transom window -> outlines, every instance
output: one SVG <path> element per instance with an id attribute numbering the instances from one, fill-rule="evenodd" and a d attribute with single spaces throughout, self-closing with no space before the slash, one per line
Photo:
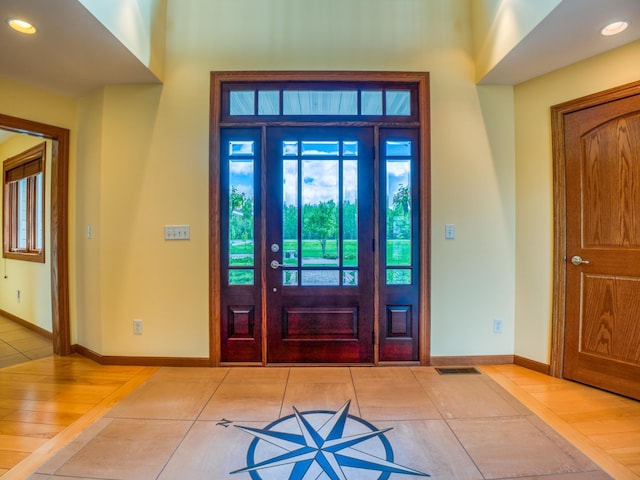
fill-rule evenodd
<path id="1" fill-rule="evenodd" d="M 46 144 L 42 143 L 14 157 L 8 159 L 3 162 L 4 213 L 3 220 L 3 257 L 22 260 L 44 262 L 44 181 Z"/>
<path id="2" fill-rule="evenodd" d="M 380 119 L 388 121 L 395 118 L 405 121 L 417 119 L 416 90 L 412 84 L 407 84 L 400 87 L 381 84 L 367 84 L 365 88 L 346 85 L 342 89 L 340 84 L 334 84 L 332 89 L 327 89 L 326 85 L 316 87 L 305 84 L 292 83 L 284 87 L 280 84 L 252 84 L 250 88 L 245 84 L 229 84 L 223 85 L 223 119 L 232 121 L 240 118 L 244 119 L 255 117 L 263 121 L 271 117 L 275 119 L 301 119 L 306 116 L 316 120 L 320 117 L 337 117 L 344 120 L 353 119 Z"/>

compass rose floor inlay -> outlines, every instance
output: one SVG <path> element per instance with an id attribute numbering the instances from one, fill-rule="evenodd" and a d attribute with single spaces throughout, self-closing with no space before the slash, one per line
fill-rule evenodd
<path id="1" fill-rule="evenodd" d="M 440 376 L 432 367 L 341 367 L 235 368 L 162 368 L 39 469 L 30 480 L 132 480 L 397 480 L 422 479 L 479 480 L 490 479 L 603 480 L 611 478 L 485 374 Z"/>

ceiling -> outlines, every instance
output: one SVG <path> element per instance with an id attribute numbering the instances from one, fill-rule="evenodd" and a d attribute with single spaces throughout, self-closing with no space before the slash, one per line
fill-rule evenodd
<path id="1" fill-rule="evenodd" d="M 158 78 L 128 50 L 77 0 L 0 0 L 0 76 L 72 97 L 81 96 L 107 84 L 146 83 L 158 83 Z M 481 84 L 517 84 L 569 64 L 630 42 L 640 38 L 640 0 L 563 0 L 553 12 L 546 18 L 489 73 L 482 79 Z M 5 20 L 14 16 L 28 19 L 38 27 L 38 34 L 31 36 L 19 35 L 9 29 Z M 626 19 L 631 21 L 631 27 L 626 32 L 614 37 L 602 37 L 598 30 L 611 20 Z"/>
<path id="2" fill-rule="evenodd" d="M 154 74 L 127 49 L 124 45 L 77 0 L 0 0 L 0 76 L 72 97 L 81 96 L 108 84 L 145 83 L 159 83 Z M 18 34 L 9 28 L 5 20 L 11 17 L 27 19 L 37 27 L 37 35 Z"/>

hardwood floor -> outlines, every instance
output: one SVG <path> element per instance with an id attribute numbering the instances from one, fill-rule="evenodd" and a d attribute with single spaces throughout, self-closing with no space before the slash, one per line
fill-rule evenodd
<path id="1" fill-rule="evenodd" d="M 640 402 L 577 383 L 551 377 L 514 365 L 481 366 L 481 369 L 543 420 L 577 447 L 616 480 L 633 480 L 640 479 Z"/>
<path id="2" fill-rule="evenodd" d="M 157 368 L 151 367 L 101 366 L 81 356 L 73 355 L 68 357 L 49 357 L 0 369 L 0 477 L 4 479 L 24 479 L 43 462 L 54 454 L 150 376 Z"/>
<path id="3" fill-rule="evenodd" d="M 0 369 L 0 476 L 3 480 L 24 479 L 102 416 L 157 371 L 157 367 L 101 366 L 81 356 L 74 355 L 69 357 L 51 357 Z M 549 377 L 515 365 L 482 366 L 480 369 L 572 443 L 614 478 L 620 480 L 640 480 L 640 402 L 604 392 L 575 383 Z"/>

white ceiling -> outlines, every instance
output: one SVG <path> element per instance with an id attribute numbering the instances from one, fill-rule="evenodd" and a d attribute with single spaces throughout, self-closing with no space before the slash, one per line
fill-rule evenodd
<path id="1" fill-rule="evenodd" d="M 158 78 L 125 47 L 77 0 L 0 0 L 0 76 L 73 97 L 81 96 L 107 84 L 140 83 L 158 83 Z M 37 27 L 37 35 L 18 34 L 9 28 L 5 20 L 10 17 L 26 18 Z"/>
<path id="2" fill-rule="evenodd" d="M 0 0 L 0 76 L 73 97 L 81 96 L 107 84 L 140 83 L 158 83 L 158 79 L 97 20 L 76 0 Z M 640 38 L 640 0 L 563 0 L 556 9 L 498 64 L 480 83 L 486 84 L 517 84 L 529 79 Z M 12 16 L 27 18 L 37 26 L 39 34 L 32 36 L 19 35 L 9 29 L 5 20 Z M 631 27 L 619 36 L 604 38 L 599 33 L 599 29 L 609 21 L 623 18 L 631 21 Z"/>
<path id="3" fill-rule="evenodd" d="M 482 79 L 481 84 L 500 84 L 515 85 L 557 69 L 631 42 L 640 39 L 640 0 L 563 0 L 545 19 L 490 72 Z M 618 35 L 605 37 L 600 34 L 600 29 L 609 23 L 620 20 L 630 21 L 629 29 Z"/>

